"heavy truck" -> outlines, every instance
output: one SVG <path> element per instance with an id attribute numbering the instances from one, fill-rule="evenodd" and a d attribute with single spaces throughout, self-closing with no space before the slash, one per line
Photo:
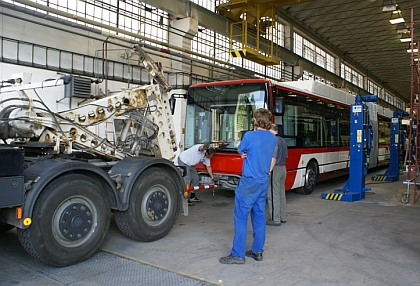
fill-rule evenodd
<path id="1" fill-rule="evenodd" d="M 124 89 L 120 92 L 107 94 L 95 99 L 87 99 L 79 102 L 77 107 L 59 111 L 53 111 L 36 91 L 68 84 L 74 84 L 74 79 L 67 76 L 31 84 L 31 74 L 21 73 L 1 82 L 0 99 L 0 234 L 16 227 L 20 243 L 29 254 L 49 265 L 60 267 L 76 264 L 89 258 L 98 250 L 108 231 L 112 216 L 123 234 L 132 239 L 146 242 L 158 240 L 168 234 L 176 219 L 188 206 L 184 196 L 185 188 L 181 170 L 172 163 L 177 148 L 173 124 L 169 94 L 171 88 L 161 72 L 160 66 L 149 57 L 140 45 L 135 45 L 133 49 L 152 80 L 150 84 Z M 113 133 L 114 141 L 107 138 L 109 133 Z M 59 101 L 62 95 L 57 93 L 55 100 Z"/>

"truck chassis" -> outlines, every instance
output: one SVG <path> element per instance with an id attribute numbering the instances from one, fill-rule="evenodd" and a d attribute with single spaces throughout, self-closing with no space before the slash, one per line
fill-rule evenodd
<path id="1" fill-rule="evenodd" d="M 29 83 L 28 74 L 19 74 L 2 83 L 0 90 L 0 138 L 5 143 L 0 146 L 0 233 L 16 227 L 20 242 L 27 252 L 47 264 L 60 267 L 74 264 L 86 260 L 98 250 L 108 231 L 113 211 L 117 226 L 123 234 L 135 240 L 148 242 L 157 240 L 168 234 L 183 206 L 184 183 L 180 171 L 171 161 L 177 148 L 167 92 L 171 89 L 158 68 L 138 44 L 133 49 L 153 79 L 151 84 L 130 89 L 82 104 L 74 109 L 52 112 L 37 93 L 35 89 L 59 86 L 69 83 L 65 77 L 36 84 Z M 123 123 L 120 133 L 115 135 L 114 142 L 108 141 L 105 135 L 117 118 Z M 35 91 L 33 96 L 29 91 Z"/>

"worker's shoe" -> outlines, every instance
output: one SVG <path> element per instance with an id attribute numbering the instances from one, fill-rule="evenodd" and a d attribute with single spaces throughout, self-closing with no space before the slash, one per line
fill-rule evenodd
<path id="1" fill-rule="evenodd" d="M 280 222 L 282 223 L 286 223 L 286 221 L 284 220 L 285 221 L 281 220 Z"/>
<path id="2" fill-rule="evenodd" d="M 262 252 L 252 252 L 252 250 L 248 250 L 250 251 L 246 251 L 245 255 L 248 257 L 252 258 L 257 261 L 262 261 L 263 259 L 263 257 Z"/>
<path id="3" fill-rule="evenodd" d="M 189 198 L 188 200 L 188 206 L 194 206 L 194 203 L 191 202 Z"/>
<path id="4" fill-rule="evenodd" d="M 229 255 L 225 257 L 221 257 L 219 260 L 220 263 L 227 264 L 244 264 L 245 262 L 245 258 L 243 258 L 236 256 L 232 254 Z"/>
<path id="5" fill-rule="evenodd" d="M 267 222 L 266 220 L 266 225 L 271 226 L 281 226 L 281 223 L 280 222 L 276 222 L 272 220 L 268 220 Z"/>
<path id="6" fill-rule="evenodd" d="M 201 204 L 202 200 L 201 200 L 196 197 L 193 197 L 189 199 L 189 202 L 193 202 L 192 203 L 196 202 L 200 202 Z"/>

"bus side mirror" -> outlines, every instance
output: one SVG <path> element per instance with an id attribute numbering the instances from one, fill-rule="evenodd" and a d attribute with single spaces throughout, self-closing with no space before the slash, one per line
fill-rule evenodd
<path id="1" fill-rule="evenodd" d="M 282 97 L 274 97 L 273 100 L 273 106 L 271 111 L 272 113 L 273 114 L 277 116 L 283 116 L 284 112 L 285 105 L 284 102 L 284 98 Z"/>

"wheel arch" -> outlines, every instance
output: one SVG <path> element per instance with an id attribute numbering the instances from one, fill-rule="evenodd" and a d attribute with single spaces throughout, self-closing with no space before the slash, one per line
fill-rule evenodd
<path id="1" fill-rule="evenodd" d="M 88 163 L 77 161 L 73 161 L 61 159 L 50 159 L 52 160 L 47 160 L 36 163 L 24 170 L 25 184 L 30 189 L 26 191 L 26 197 L 23 209 L 23 218 L 31 218 L 35 204 L 39 196 L 46 186 L 54 180 L 69 173 L 84 175 L 91 178 L 100 184 L 106 192 L 111 208 L 118 208 L 116 207 L 122 203 L 119 202 L 118 191 L 113 182 L 105 171 L 100 168 Z M 24 228 L 28 227 L 23 225 L 17 227 Z M 27 182 L 32 181 L 30 185 Z"/>
<path id="2" fill-rule="evenodd" d="M 146 170 L 152 167 L 162 168 L 168 172 L 174 180 L 178 188 L 178 193 L 181 195 L 185 189 L 184 182 L 179 171 L 173 163 L 165 159 L 159 159 L 151 157 L 130 157 L 132 158 L 127 158 L 119 162 L 114 166 L 113 166 L 109 172 L 111 179 L 118 184 L 120 184 L 120 190 L 118 193 L 120 205 L 118 207 L 118 211 L 126 211 L 128 208 L 130 195 L 134 184 L 139 176 Z"/>

